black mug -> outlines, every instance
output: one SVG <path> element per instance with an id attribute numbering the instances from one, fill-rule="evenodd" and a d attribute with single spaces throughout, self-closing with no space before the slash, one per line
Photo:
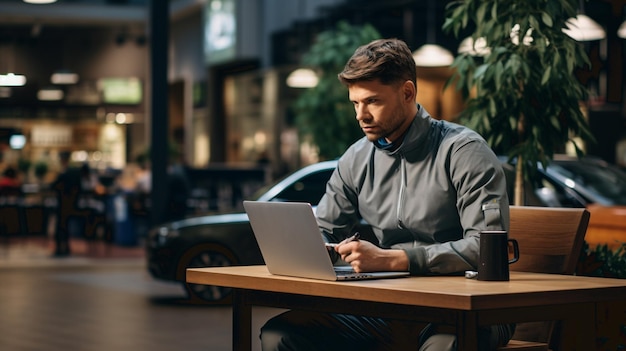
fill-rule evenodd
<path id="1" fill-rule="evenodd" d="M 509 264 L 517 262 L 519 258 L 519 249 L 518 242 L 514 239 L 509 239 L 507 231 L 497 230 L 489 230 L 480 232 L 480 251 L 477 280 L 486 281 L 509 281 Z M 513 245 L 514 257 L 509 260 L 508 247 L 509 242 Z"/>

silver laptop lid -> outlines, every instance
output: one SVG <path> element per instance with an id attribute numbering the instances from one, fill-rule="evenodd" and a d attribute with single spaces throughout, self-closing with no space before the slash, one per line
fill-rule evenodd
<path id="1" fill-rule="evenodd" d="M 271 274 L 329 280 L 336 280 L 336 274 L 319 230 L 312 207 L 309 203 L 244 201 L 243 205 L 248 215 L 254 233 L 268 270 Z"/>

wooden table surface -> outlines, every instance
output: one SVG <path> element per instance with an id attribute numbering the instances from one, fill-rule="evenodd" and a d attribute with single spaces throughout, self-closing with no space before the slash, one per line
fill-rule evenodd
<path id="1" fill-rule="evenodd" d="M 465 310 L 474 310 L 531 306 L 539 304 L 585 302 L 626 298 L 626 280 L 536 273 L 512 272 L 510 282 L 489 282 L 455 276 L 409 277 L 361 281 L 339 282 L 318 280 L 272 275 L 262 266 L 240 266 L 187 269 L 187 282 L 236 288 L 310 295 L 358 300 Z"/>

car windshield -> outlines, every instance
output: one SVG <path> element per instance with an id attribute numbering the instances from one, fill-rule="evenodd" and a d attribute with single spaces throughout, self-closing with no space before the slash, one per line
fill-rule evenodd
<path id="1" fill-rule="evenodd" d="M 332 173 L 333 169 L 325 169 L 310 173 L 302 177 L 293 183 L 289 184 L 279 191 L 276 195 L 272 197 L 271 201 L 300 202 L 307 202 L 313 205 L 317 205 L 325 192 L 326 184 Z M 272 185 L 258 190 L 252 197 L 252 199 L 257 200 L 271 189 L 281 183 L 280 180 Z"/>
<path id="2" fill-rule="evenodd" d="M 603 205 L 626 205 L 626 173 L 617 168 L 602 162 L 588 161 L 558 161 L 551 164 L 549 168 L 566 178 L 566 186 L 575 187 L 587 197 Z"/>

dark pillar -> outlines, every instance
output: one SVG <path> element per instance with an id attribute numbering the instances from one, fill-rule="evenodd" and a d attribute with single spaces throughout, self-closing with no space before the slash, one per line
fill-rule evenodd
<path id="1" fill-rule="evenodd" d="M 167 57 L 169 36 L 169 1 L 157 1 L 150 1 L 150 30 L 151 36 L 150 40 L 151 66 L 151 139 L 150 152 L 152 180 L 151 195 L 151 217 L 153 225 L 160 223 L 165 217 L 167 190 L 168 141 L 168 94 L 167 71 L 168 62 Z"/>

